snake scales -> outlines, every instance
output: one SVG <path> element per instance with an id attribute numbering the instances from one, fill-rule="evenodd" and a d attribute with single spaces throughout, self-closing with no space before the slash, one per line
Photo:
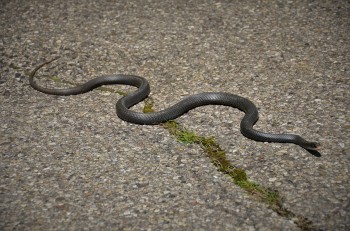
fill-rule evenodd
<path id="1" fill-rule="evenodd" d="M 292 134 L 278 134 L 266 133 L 255 130 L 253 126 L 258 119 L 258 111 L 255 105 L 249 100 L 240 96 L 228 93 L 218 92 L 212 92 L 190 95 L 174 105 L 161 111 L 150 113 L 139 113 L 128 109 L 144 100 L 150 94 L 150 87 L 148 81 L 142 77 L 131 75 L 108 75 L 95 78 L 79 86 L 65 89 L 49 89 L 38 85 L 34 80 L 35 74 L 39 69 L 57 59 L 57 57 L 36 67 L 29 76 L 29 80 L 31 87 L 43 93 L 55 95 L 75 95 L 85 93 L 94 89 L 102 85 L 106 85 L 117 84 L 134 86 L 139 89 L 117 101 L 116 107 L 116 111 L 119 118 L 128 122 L 137 124 L 150 125 L 159 124 L 179 117 L 190 110 L 205 105 L 223 105 L 237 108 L 245 113 L 245 115 L 240 123 L 241 133 L 248 138 L 257 141 L 266 142 L 293 143 L 311 152 L 317 150 L 318 144 L 314 142 L 307 141 L 298 135 Z"/>

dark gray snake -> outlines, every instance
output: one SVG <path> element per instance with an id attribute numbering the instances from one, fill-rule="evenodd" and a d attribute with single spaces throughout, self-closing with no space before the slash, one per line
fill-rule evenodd
<path id="1" fill-rule="evenodd" d="M 33 70 L 29 77 L 30 85 L 35 89 L 46 94 L 59 95 L 75 95 L 85 93 L 103 85 L 117 84 L 134 86 L 138 88 L 136 91 L 118 100 L 116 107 L 116 111 L 119 118 L 128 122 L 145 125 L 150 125 L 159 124 L 179 117 L 190 110 L 205 105 L 223 105 L 237 108 L 245 113 L 245 115 L 240 124 L 241 132 L 245 137 L 256 141 L 267 142 L 290 143 L 296 144 L 309 151 L 315 151 L 319 147 L 317 143 L 307 141 L 298 135 L 292 134 L 274 134 L 261 132 L 253 129 L 253 126 L 258 119 L 258 111 L 255 105 L 249 100 L 240 96 L 228 93 L 218 92 L 214 92 L 202 93 L 189 96 L 172 106 L 159 112 L 147 113 L 141 113 L 129 110 L 133 106 L 144 100 L 150 94 L 150 87 L 148 81 L 142 77 L 131 75 L 108 75 L 95 78 L 79 86 L 66 89 L 50 89 L 42 87 L 36 84 L 34 80 L 35 73 L 42 67 L 57 59 L 57 57 L 40 65 Z"/>

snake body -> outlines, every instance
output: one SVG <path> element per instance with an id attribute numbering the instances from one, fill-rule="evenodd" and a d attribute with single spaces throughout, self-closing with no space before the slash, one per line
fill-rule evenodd
<path id="1" fill-rule="evenodd" d="M 137 87 L 137 90 L 121 98 L 116 105 L 116 111 L 119 118 L 125 121 L 132 123 L 146 125 L 153 125 L 162 123 L 171 120 L 176 119 L 190 110 L 205 105 L 222 105 L 237 108 L 246 114 L 241 121 L 240 126 L 241 133 L 246 137 L 255 141 L 285 143 L 293 143 L 307 150 L 312 151 L 317 149 L 318 143 L 307 141 L 299 135 L 291 134 L 278 134 L 266 133 L 258 131 L 252 128 L 258 119 L 258 111 L 255 105 L 249 100 L 243 97 L 229 93 L 217 92 L 208 92 L 191 95 L 187 97 L 170 107 L 161 111 L 150 113 L 142 113 L 133 111 L 128 109 L 144 100 L 150 94 L 150 87 L 148 82 L 145 78 L 133 75 L 106 75 L 95 78 L 81 85 L 75 87 L 64 89 L 49 89 L 38 85 L 34 80 L 35 73 L 42 67 L 57 59 L 57 57 L 40 65 L 33 70 L 29 77 L 30 86 L 43 93 L 54 95 L 75 95 L 85 93 L 103 85 L 119 84 Z"/>

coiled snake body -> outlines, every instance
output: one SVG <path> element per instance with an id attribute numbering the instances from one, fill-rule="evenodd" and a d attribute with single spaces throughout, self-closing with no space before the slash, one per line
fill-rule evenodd
<path id="1" fill-rule="evenodd" d="M 29 77 L 30 85 L 35 89 L 46 94 L 59 95 L 75 95 L 85 93 L 94 89 L 102 85 L 106 85 L 117 84 L 134 86 L 139 89 L 117 101 L 116 107 L 116 111 L 119 118 L 128 122 L 145 125 L 150 125 L 159 124 L 179 117 L 190 110 L 205 105 L 222 105 L 237 108 L 245 113 L 245 115 L 240 123 L 241 133 L 248 138 L 256 141 L 267 142 L 290 143 L 298 145 L 307 150 L 312 151 L 317 149 L 318 143 L 307 141 L 298 135 L 292 134 L 274 134 L 261 132 L 252 128 L 258 119 L 258 111 L 255 105 L 249 100 L 240 96 L 228 93 L 218 92 L 214 92 L 202 93 L 189 96 L 172 106 L 159 112 L 147 113 L 140 113 L 128 109 L 142 101 L 150 94 L 150 87 L 148 81 L 142 77 L 131 75 L 108 75 L 95 78 L 79 86 L 65 89 L 50 89 L 39 86 L 34 80 L 35 73 L 42 67 L 57 59 L 57 57 L 40 65 L 33 70 Z"/>

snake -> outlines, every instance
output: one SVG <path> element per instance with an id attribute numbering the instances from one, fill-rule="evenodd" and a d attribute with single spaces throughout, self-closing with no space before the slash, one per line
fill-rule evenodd
<path id="1" fill-rule="evenodd" d="M 56 57 L 37 66 L 30 74 L 29 79 L 30 86 L 36 90 L 46 94 L 65 96 L 82 94 L 90 91 L 103 85 L 110 85 L 114 84 L 134 86 L 137 90 L 119 99 L 116 104 L 116 114 L 120 119 L 131 123 L 143 125 L 157 125 L 179 117 L 191 110 L 198 107 L 208 105 L 221 105 L 236 108 L 245 113 L 240 124 L 240 130 L 243 136 L 249 139 L 260 142 L 292 143 L 301 147 L 311 152 L 317 150 L 320 145 L 316 142 L 310 142 L 298 135 L 285 133 L 279 134 L 267 133 L 256 130 L 253 127 L 258 120 L 259 116 L 257 108 L 249 99 L 231 93 L 219 92 L 207 92 L 195 94 L 186 97 L 177 103 L 167 108 L 160 111 L 145 113 L 130 110 L 130 108 L 146 99 L 150 93 L 150 86 L 148 81 L 144 78 L 139 76 L 122 74 L 106 75 L 100 76 L 90 80 L 78 86 L 64 89 L 51 89 L 43 87 L 37 84 L 34 78 L 37 71 L 44 66 L 60 58 Z"/>

